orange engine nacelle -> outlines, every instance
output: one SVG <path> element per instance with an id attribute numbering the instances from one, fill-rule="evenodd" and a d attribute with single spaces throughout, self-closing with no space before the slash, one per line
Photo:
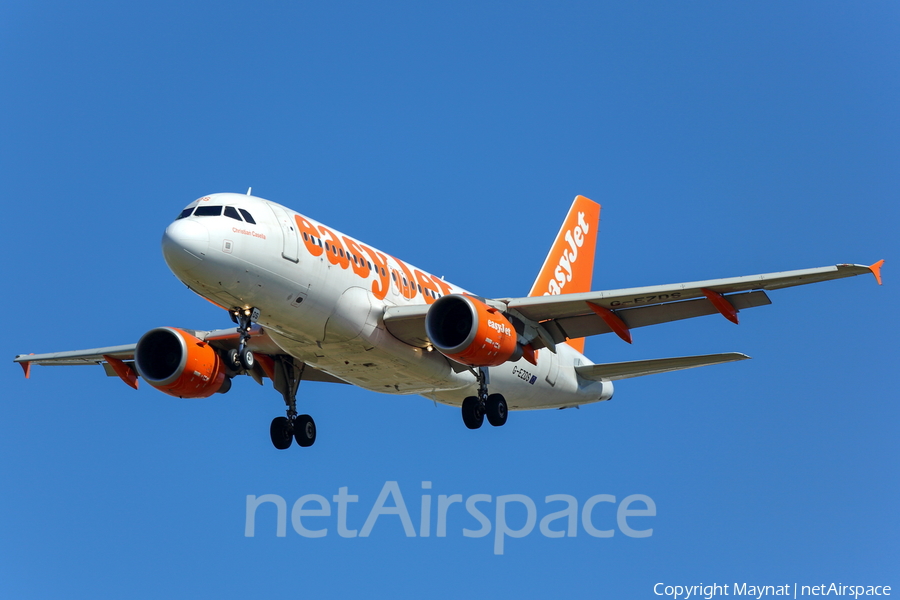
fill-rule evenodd
<path id="1" fill-rule="evenodd" d="M 225 367 L 217 352 L 207 343 L 180 329 L 167 327 L 160 327 L 152 330 L 143 335 L 137 344 L 135 352 L 135 365 L 139 374 L 152 386 L 167 394 L 182 398 L 206 398 L 219 391 L 227 391 L 229 381 L 226 376 Z"/>
<path id="2" fill-rule="evenodd" d="M 518 345 L 516 331 L 507 318 L 498 310 L 470 296 L 451 294 L 438 299 L 427 312 L 425 322 L 426 332 L 434 347 L 447 357 L 466 365 L 482 367 L 497 366 L 509 360 L 518 360 L 522 355 L 522 348 Z"/>

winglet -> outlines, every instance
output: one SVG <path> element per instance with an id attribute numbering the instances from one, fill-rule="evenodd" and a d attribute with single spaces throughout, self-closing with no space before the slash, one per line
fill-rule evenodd
<path id="1" fill-rule="evenodd" d="M 869 267 L 876 279 L 879 285 L 882 285 L 881 269 L 885 261 L 882 259 Z"/>

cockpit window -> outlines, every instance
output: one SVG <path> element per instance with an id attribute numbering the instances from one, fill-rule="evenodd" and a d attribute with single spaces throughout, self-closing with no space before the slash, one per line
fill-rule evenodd
<path id="1" fill-rule="evenodd" d="M 212 206 L 205 205 L 201 206 L 197 206 L 194 216 L 220 216 L 222 213 L 222 206 Z"/>
<path id="2" fill-rule="evenodd" d="M 239 209 L 239 210 L 245 221 L 251 224 L 256 224 L 256 222 L 248 211 L 244 209 Z"/>
<path id="3" fill-rule="evenodd" d="M 239 215 L 237 211 L 238 210 L 231 206 L 226 206 L 224 210 L 224 216 L 240 221 L 242 220 Z"/>
<path id="4" fill-rule="evenodd" d="M 190 207 L 183 210 L 177 218 L 176 220 L 185 218 L 189 216 L 190 216 L 194 209 L 194 207 Z"/>

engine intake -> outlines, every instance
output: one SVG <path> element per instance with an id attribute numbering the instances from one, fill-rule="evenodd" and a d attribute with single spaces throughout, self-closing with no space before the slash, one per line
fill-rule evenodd
<path id="1" fill-rule="evenodd" d="M 482 367 L 497 366 L 509 360 L 518 360 L 522 355 L 522 349 L 517 342 L 517 334 L 509 320 L 498 310 L 472 297 L 455 294 L 451 294 L 438 299 L 428 310 L 425 320 L 426 332 L 434 347 L 447 357 L 467 365 Z"/>
<path id="2" fill-rule="evenodd" d="M 166 327 L 160 327 L 152 330 L 143 335 L 137 344 L 135 352 L 135 365 L 138 372 L 150 385 L 167 394 L 182 398 L 205 398 L 217 392 L 224 392 L 228 390 L 230 382 L 226 375 L 224 365 L 216 350 L 207 343 L 181 329 Z"/>

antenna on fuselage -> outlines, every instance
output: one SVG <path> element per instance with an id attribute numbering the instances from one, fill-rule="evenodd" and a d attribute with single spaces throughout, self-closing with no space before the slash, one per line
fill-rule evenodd
<path id="1" fill-rule="evenodd" d="M 248 196 L 250 196 L 252 191 L 252 187 L 248 187 L 248 190 L 246 194 Z"/>

